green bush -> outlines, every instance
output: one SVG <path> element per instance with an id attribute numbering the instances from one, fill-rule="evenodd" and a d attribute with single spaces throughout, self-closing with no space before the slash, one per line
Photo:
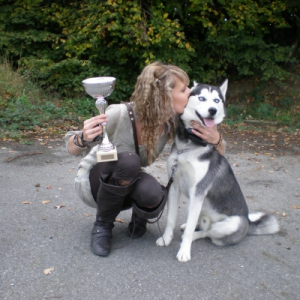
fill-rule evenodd
<path id="1" fill-rule="evenodd" d="M 280 80 L 290 75 L 284 67 L 289 64 L 298 63 L 299 53 L 298 33 L 300 28 L 299 13 L 300 4 L 292 1 L 280 0 L 266 1 L 243 0 L 239 1 L 221 0 L 204 0 L 172 1 L 162 0 L 140 1 L 136 0 L 128 1 L 117 0 L 97 1 L 86 0 L 69 2 L 57 0 L 49 1 L 38 0 L 26 1 L 0 0 L 0 52 L 10 58 L 24 76 L 51 92 L 56 91 L 71 99 L 83 94 L 82 80 L 89 77 L 110 75 L 117 77 L 116 91 L 110 96 L 111 102 L 119 102 L 128 99 L 133 90 L 136 78 L 143 67 L 153 61 L 157 60 L 178 65 L 188 72 L 192 80 L 209 83 L 218 83 L 230 75 L 236 78 L 258 75 L 263 81 L 271 78 Z"/>

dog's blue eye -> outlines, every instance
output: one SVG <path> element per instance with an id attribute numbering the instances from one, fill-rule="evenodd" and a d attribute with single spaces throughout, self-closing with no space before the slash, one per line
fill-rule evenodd
<path id="1" fill-rule="evenodd" d="M 219 103 L 220 101 L 220 99 L 214 99 L 215 104 L 216 103 Z"/>
<path id="2" fill-rule="evenodd" d="M 198 101 L 205 101 L 205 98 L 201 96 L 197 98 L 200 100 Z"/>

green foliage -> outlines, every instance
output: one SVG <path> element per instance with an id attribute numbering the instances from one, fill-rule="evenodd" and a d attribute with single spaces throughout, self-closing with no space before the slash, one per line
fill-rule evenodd
<path id="1" fill-rule="evenodd" d="M 99 76 L 117 76 L 116 89 L 108 100 L 118 102 L 128 99 L 132 93 L 136 78 L 145 65 L 157 60 L 178 65 L 186 70 L 192 79 L 203 82 L 218 83 L 226 77 L 243 77 L 255 74 L 266 80 L 271 78 L 280 80 L 290 75 L 283 67 L 296 61 L 299 57 L 300 7 L 295 1 L 283 0 L 264 1 L 243 0 L 239 1 L 219 0 L 195 0 L 169 1 L 165 0 L 131 1 L 115 0 L 99 1 L 89 0 L 75 1 L 55 0 L 51 1 L 39 0 L 24 1 L 18 0 L 0 0 L 0 53 L 7 55 L 24 77 L 38 83 L 49 91 L 57 91 L 69 98 L 79 95 L 83 95 L 82 80 L 88 77 Z"/>
<path id="2" fill-rule="evenodd" d="M 252 98 L 250 102 L 248 101 L 243 103 L 235 104 L 229 104 L 226 111 L 226 118 L 225 123 L 230 125 L 232 124 L 241 123 L 245 120 L 251 120 L 253 119 L 258 120 L 262 120 L 275 122 L 279 125 L 284 126 L 291 126 L 294 128 L 300 128 L 300 115 L 299 108 L 296 104 L 297 99 L 293 99 L 287 96 L 280 99 L 279 103 L 281 103 L 280 107 L 279 105 L 275 106 L 277 103 L 272 104 L 268 102 L 268 95 L 263 96 L 260 94 L 256 94 L 256 97 Z"/>

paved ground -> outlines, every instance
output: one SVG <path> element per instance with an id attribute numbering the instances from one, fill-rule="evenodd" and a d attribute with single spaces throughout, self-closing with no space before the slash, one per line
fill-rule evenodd
<path id="1" fill-rule="evenodd" d="M 62 140 L 35 140 L 34 145 L 24 145 L 13 143 L 0 143 L 0 176 L 1 186 L 0 209 L 0 299 L 18 300 L 61 299 L 119 299 L 180 299 L 184 300 L 195 299 L 240 299 L 300 299 L 300 230 L 300 154 L 298 145 L 286 143 L 286 149 L 273 143 L 271 138 L 258 140 L 256 136 L 247 136 L 237 141 L 235 134 L 227 135 L 228 145 L 226 156 L 229 160 L 241 186 L 251 211 L 265 211 L 275 214 L 280 222 L 281 230 L 278 234 L 271 236 L 249 236 L 237 245 L 225 248 L 215 246 L 208 240 L 199 240 L 192 244 L 192 261 L 183 264 L 176 261 L 176 254 L 179 248 L 181 233 L 178 226 L 186 220 L 187 200 L 182 198 L 175 237 L 169 247 L 163 248 L 155 246 L 156 240 L 164 229 L 166 220 L 166 211 L 158 224 L 150 225 L 146 235 L 140 240 L 129 240 L 126 234 L 126 228 L 130 219 L 130 211 L 122 212 L 115 224 L 112 254 L 106 258 L 97 257 L 91 253 L 89 245 L 90 235 L 96 211 L 82 204 L 75 194 L 73 183 L 78 160 L 65 152 Z M 148 171 L 160 179 L 162 183 L 166 183 L 165 162 L 170 150 L 168 146 L 162 156 Z"/>

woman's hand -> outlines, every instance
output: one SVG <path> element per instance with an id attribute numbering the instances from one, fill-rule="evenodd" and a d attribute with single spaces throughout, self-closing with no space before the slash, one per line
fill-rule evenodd
<path id="1" fill-rule="evenodd" d="M 212 127 L 207 127 L 203 126 L 200 122 L 196 121 L 192 121 L 190 124 L 193 129 L 193 134 L 201 138 L 208 143 L 210 144 L 217 145 L 220 139 L 220 134 L 217 129 L 217 125 L 215 125 Z"/>
<path id="2" fill-rule="evenodd" d="M 86 120 L 84 122 L 83 131 L 82 129 L 83 135 L 83 139 L 90 142 L 99 135 L 100 135 L 103 133 L 103 129 L 101 125 L 99 124 L 103 123 L 107 123 L 108 121 L 107 115 L 105 114 L 101 114 Z"/>
<path id="3" fill-rule="evenodd" d="M 221 134 L 219 133 L 217 129 L 217 125 L 215 125 L 211 128 L 203 126 L 200 122 L 196 121 L 192 121 L 190 124 L 193 129 L 192 132 L 197 136 L 201 138 L 208 143 L 213 145 L 216 146 L 216 149 L 219 153 L 220 154 L 224 156 L 225 152 L 226 142 L 221 138 Z"/>

